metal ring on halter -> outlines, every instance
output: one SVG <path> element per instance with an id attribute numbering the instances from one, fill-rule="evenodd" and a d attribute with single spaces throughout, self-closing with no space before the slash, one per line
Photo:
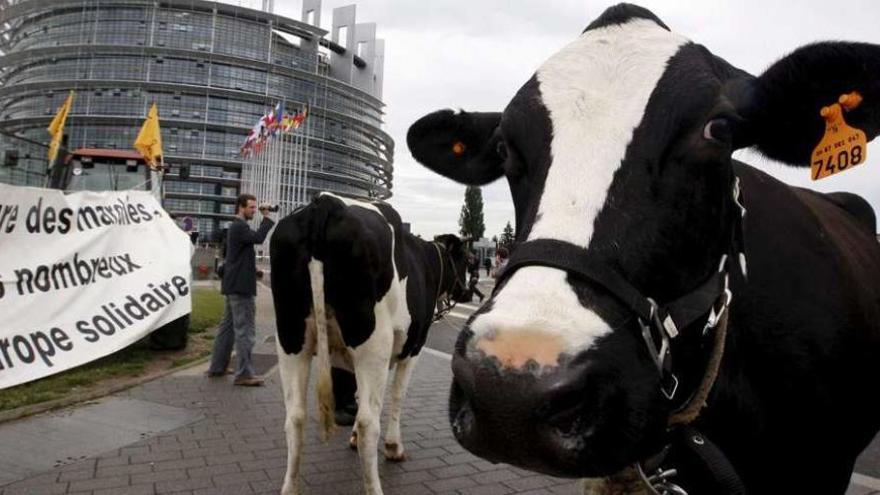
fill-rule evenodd
<path id="1" fill-rule="evenodd" d="M 708 331 L 715 328 L 723 315 L 728 311 L 730 303 L 732 299 L 732 293 L 726 286 L 723 293 L 722 292 L 723 301 L 719 308 L 716 310 L 715 306 L 713 306 L 708 317 L 702 333 L 704 337 L 708 332 Z"/>
<path id="2" fill-rule="evenodd" d="M 641 481 L 648 489 L 652 495 L 689 495 L 684 489 L 667 479 L 679 474 L 676 469 L 663 470 L 662 468 L 658 468 L 656 473 L 649 476 L 645 473 L 641 463 L 636 463 L 636 469 Z"/>

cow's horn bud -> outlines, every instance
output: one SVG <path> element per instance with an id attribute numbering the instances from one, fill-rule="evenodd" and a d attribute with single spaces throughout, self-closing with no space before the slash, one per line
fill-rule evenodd
<path id="1" fill-rule="evenodd" d="M 863 99 L 859 92 L 853 90 L 853 92 L 846 94 L 841 95 L 839 98 L 839 102 L 843 108 L 849 111 L 853 110 L 859 106 Z"/>

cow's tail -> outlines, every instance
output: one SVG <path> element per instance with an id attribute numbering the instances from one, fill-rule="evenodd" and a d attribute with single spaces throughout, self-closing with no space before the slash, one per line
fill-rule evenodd
<path id="1" fill-rule="evenodd" d="M 312 258 L 309 263 L 309 268 L 316 333 L 318 417 L 320 426 L 319 430 L 322 441 L 326 442 L 335 429 L 333 412 L 335 408 L 332 387 L 332 381 L 324 290 L 324 271 L 322 262 Z"/>

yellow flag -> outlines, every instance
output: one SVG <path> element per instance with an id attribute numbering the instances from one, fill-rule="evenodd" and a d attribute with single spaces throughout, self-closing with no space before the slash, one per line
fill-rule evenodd
<path id="1" fill-rule="evenodd" d="M 74 95 L 74 90 L 70 92 L 64 103 L 58 111 L 47 129 L 51 137 L 49 149 L 49 166 L 51 167 L 56 159 L 59 147 L 61 143 L 65 123 L 73 103 Z"/>
<path id="2" fill-rule="evenodd" d="M 157 161 L 162 155 L 162 143 L 157 106 L 155 103 L 151 106 L 147 117 L 134 143 L 134 148 L 141 153 L 149 165 L 154 169 L 157 165 Z"/>

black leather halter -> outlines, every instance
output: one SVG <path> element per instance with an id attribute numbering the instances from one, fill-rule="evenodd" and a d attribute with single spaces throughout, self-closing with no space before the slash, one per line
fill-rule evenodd
<path id="1" fill-rule="evenodd" d="M 537 239 L 516 246 L 496 285 L 495 293 L 517 269 L 528 266 L 544 266 L 558 269 L 596 284 L 614 296 L 627 307 L 638 320 L 644 342 L 660 373 L 662 394 L 670 401 L 671 411 L 668 444 L 657 456 L 635 465 L 645 486 L 654 494 L 688 494 L 671 480 L 678 472 L 674 469 L 663 469 L 658 466 L 667 461 L 666 456 L 671 446 L 688 453 L 681 458 L 693 458 L 716 484 L 716 493 L 728 495 L 740 495 L 745 492 L 741 481 L 730 463 L 720 450 L 686 423 L 675 423 L 676 415 L 701 409 L 704 398 L 696 399 L 697 390 L 690 391 L 689 395 L 677 399 L 679 381 L 672 368 L 671 342 L 685 329 L 705 318 L 701 338 L 714 329 L 715 336 L 723 339 L 726 334 L 727 312 L 732 299 L 729 282 L 732 260 L 736 260 L 745 279 L 746 271 L 743 230 L 746 211 L 742 203 L 739 178 L 734 176 L 732 184 L 732 196 L 735 206 L 731 210 L 729 251 L 722 255 L 716 270 L 693 290 L 661 306 L 651 298 L 645 296 L 623 276 L 610 266 L 597 263 L 590 259 L 585 249 L 567 242 L 549 239 Z M 717 369 L 710 371 L 707 363 L 702 382 L 713 383 Z M 653 460 L 657 463 L 646 471 L 643 465 L 650 466 Z M 712 349 L 711 345 L 702 348 Z"/>
<path id="2" fill-rule="evenodd" d="M 466 286 L 455 271 L 455 266 L 451 255 L 446 248 L 444 244 L 443 248 L 438 242 L 434 241 L 433 244 L 437 252 L 440 269 L 440 277 L 439 277 L 435 303 L 435 311 L 432 322 L 436 322 L 444 318 L 455 306 L 457 302 L 452 297 L 451 293 L 455 288 L 460 286 L 462 290 L 466 290 Z M 445 258 L 449 265 L 449 270 L 453 278 L 452 286 L 443 292 L 444 274 L 444 256 L 440 253 L 446 253 Z"/>
<path id="3" fill-rule="evenodd" d="M 496 292 L 503 286 L 503 282 L 519 269 L 528 266 L 544 266 L 559 269 L 596 284 L 614 296 L 628 308 L 638 319 L 646 345 L 661 375 L 662 392 L 672 402 L 677 394 L 679 380 L 673 372 L 670 342 L 678 336 L 680 331 L 705 318 L 704 335 L 717 324 L 719 317 L 728 307 L 732 298 L 728 283 L 731 260 L 739 260 L 743 275 L 746 275 L 743 235 L 743 224 L 745 215 L 738 178 L 733 176 L 732 194 L 736 207 L 732 209 L 729 251 L 721 257 L 717 270 L 693 290 L 661 306 L 651 298 L 647 297 L 612 267 L 592 261 L 584 248 L 564 241 L 549 239 L 539 239 L 525 242 L 516 246 L 495 288 Z"/>

